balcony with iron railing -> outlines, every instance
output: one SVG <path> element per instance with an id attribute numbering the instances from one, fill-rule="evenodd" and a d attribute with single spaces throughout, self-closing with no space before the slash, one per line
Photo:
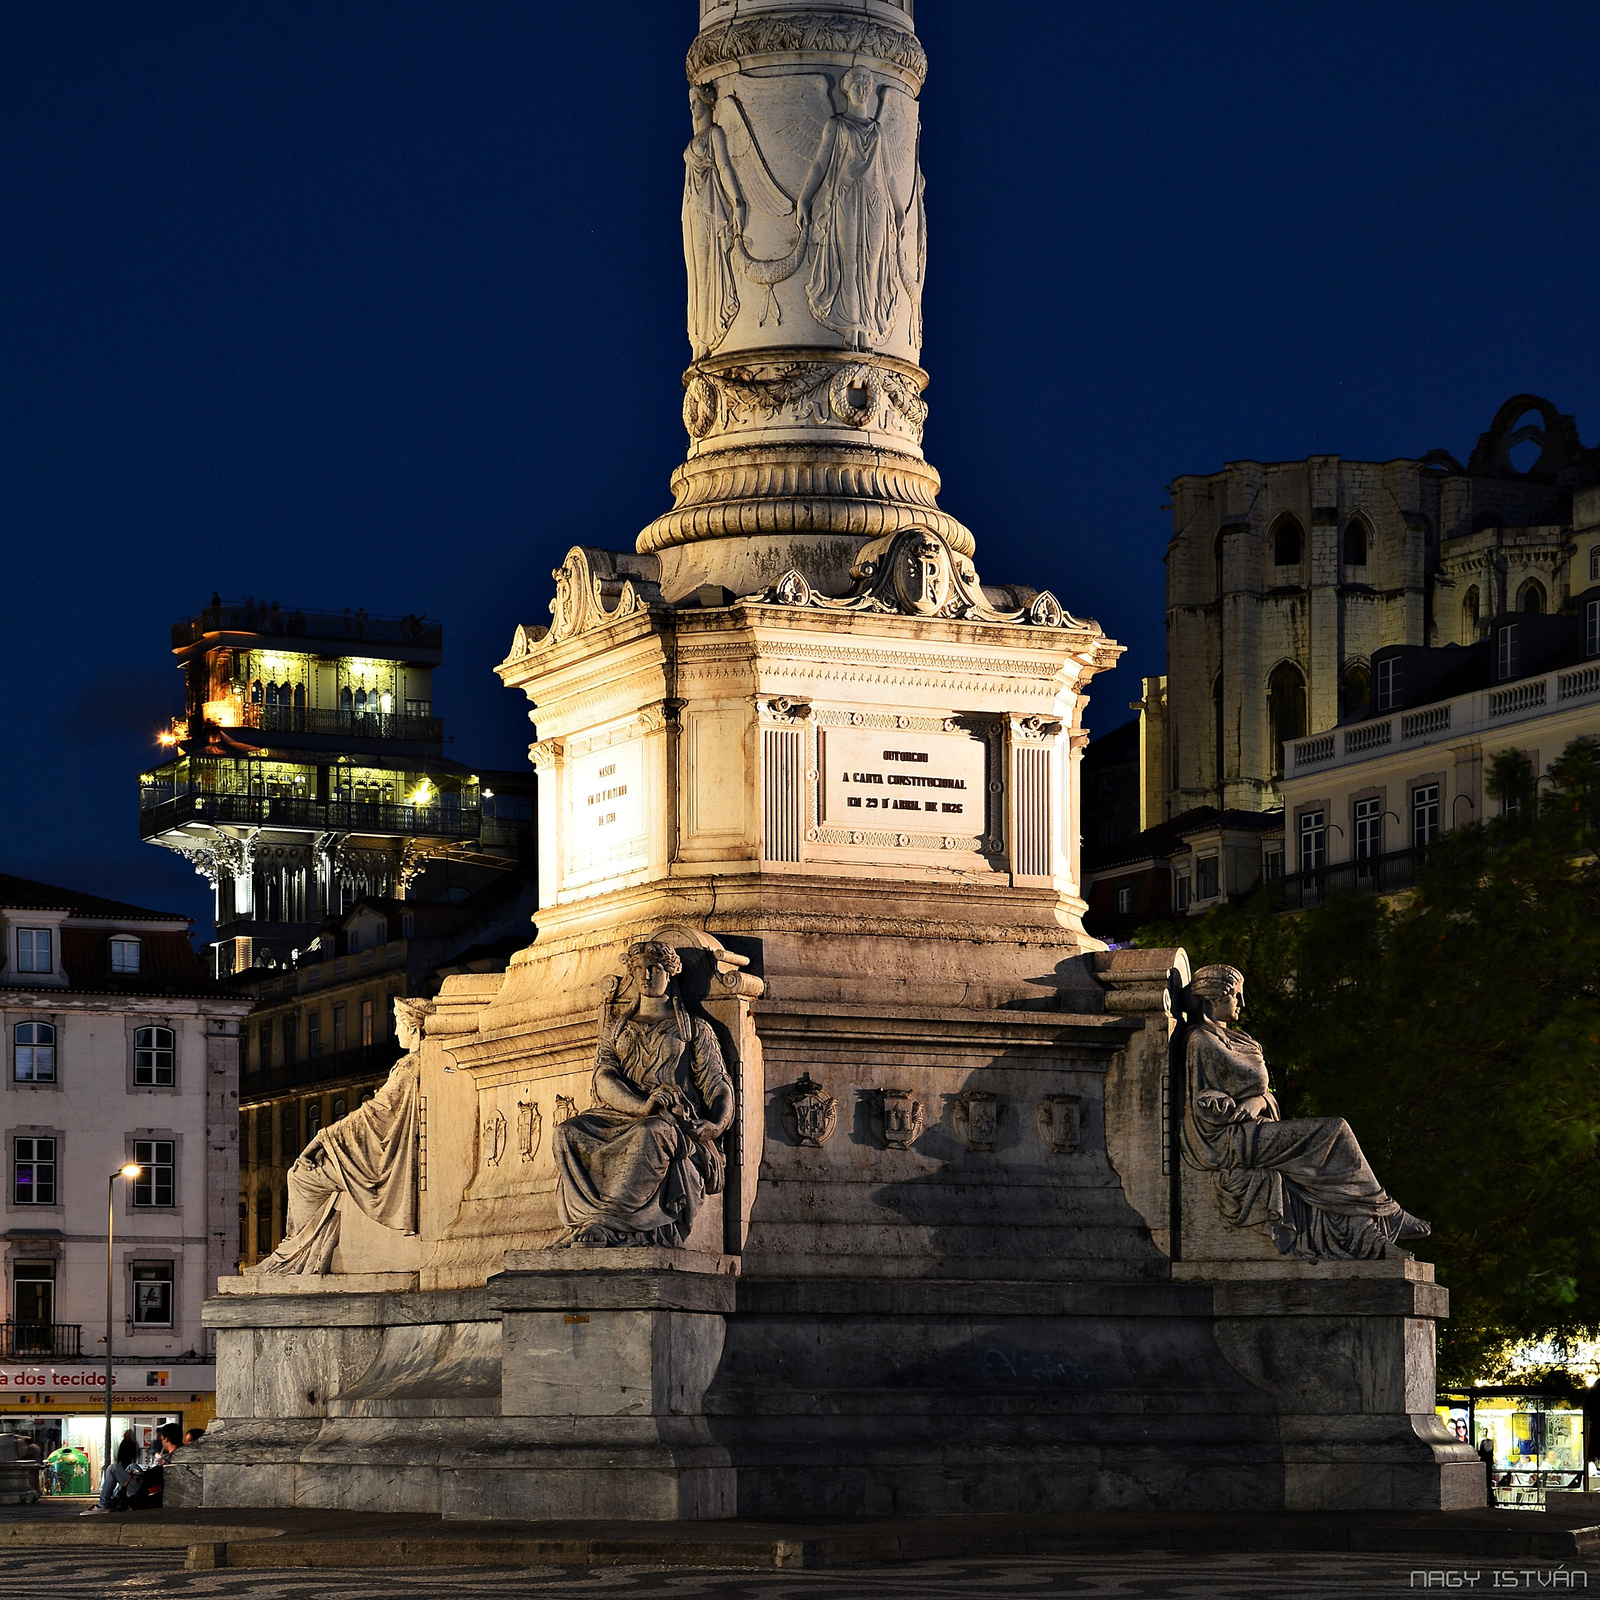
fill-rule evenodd
<path id="1" fill-rule="evenodd" d="M 330 613 L 251 602 L 207 607 L 194 617 L 172 624 L 172 648 L 183 649 L 217 633 L 239 633 L 311 641 L 329 641 L 352 645 L 373 644 L 401 645 L 436 651 L 442 649 L 442 625 L 415 615 L 398 618 L 368 616 L 364 611 Z"/>
<path id="2" fill-rule="evenodd" d="M 305 1057 L 296 1061 L 246 1069 L 240 1076 L 240 1098 L 243 1103 L 291 1090 L 360 1076 L 385 1077 L 402 1053 L 399 1043 L 393 1038 L 379 1041 L 370 1046 Z"/>
<path id="3" fill-rule="evenodd" d="M 477 805 L 422 805 L 356 801 L 332 801 L 199 791 L 165 798 L 159 785 L 144 785 L 141 790 L 140 837 L 146 839 L 168 833 L 188 823 L 347 832 L 382 836 L 474 839 L 480 835 L 481 821 Z"/>
<path id="4" fill-rule="evenodd" d="M 1283 908 L 1289 911 L 1307 909 L 1339 895 L 1361 891 L 1380 894 L 1399 892 L 1414 885 L 1417 864 L 1423 852 L 1417 849 L 1405 849 L 1322 867 L 1286 876 L 1280 880 Z"/>
<path id="5" fill-rule="evenodd" d="M 443 739 L 442 718 L 407 714 L 354 712 L 346 709 L 322 709 L 291 705 L 243 704 L 239 709 L 242 725 L 256 731 L 284 734 L 298 733 L 329 737 L 345 737 L 354 739 L 438 743 Z"/>
<path id="6" fill-rule="evenodd" d="M 63 1323 L 8 1320 L 0 1324 L 0 1360 L 66 1359 L 81 1358 L 81 1325 Z"/>

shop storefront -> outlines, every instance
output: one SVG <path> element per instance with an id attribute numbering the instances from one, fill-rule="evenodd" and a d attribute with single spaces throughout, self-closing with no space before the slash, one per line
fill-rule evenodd
<path id="1" fill-rule="evenodd" d="M 1567 1392 L 1551 1392 L 1505 1387 L 1481 1387 L 1469 1390 L 1443 1392 L 1438 1399 L 1437 1414 L 1458 1439 L 1480 1448 L 1486 1439 L 1492 1451 L 1491 1482 L 1496 1506 L 1503 1508 L 1541 1509 L 1550 1490 L 1584 1490 L 1600 1486 L 1600 1473 L 1590 1473 L 1584 1411 L 1581 1399 Z"/>
<path id="2" fill-rule="evenodd" d="M 57 1470 L 43 1474 L 42 1486 L 49 1492 L 85 1493 L 84 1484 L 98 1485 L 102 1471 L 105 1431 L 105 1369 L 78 1364 L 46 1365 L 0 1365 L 0 1429 L 34 1439 L 46 1458 L 68 1446 Z M 165 1422 L 176 1422 L 186 1430 L 206 1428 L 215 1411 L 215 1369 L 213 1364 L 118 1364 L 113 1367 L 113 1451 L 125 1432 L 132 1431 L 143 1459 L 152 1459 L 157 1449 L 157 1429 Z M 74 1465 L 77 1455 L 82 1457 L 87 1468 Z"/>

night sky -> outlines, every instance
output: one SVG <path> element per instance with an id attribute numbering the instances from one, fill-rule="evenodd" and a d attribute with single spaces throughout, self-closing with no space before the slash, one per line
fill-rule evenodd
<path id="1" fill-rule="evenodd" d="M 435 697 L 456 757 L 487 767 L 525 761 L 526 706 L 491 675 L 518 621 L 547 621 L 551 569 L 574 542 L 623 547 L 670 502 L 667 475 L 682 456 L 683 272 L 678 216 L 688 119 L 681 61 L 696 25 L 694 0 L 554 4 L 13 0 L 0 6 L 0 537 L 4 552 L 11 779 L 0 790 L 5 870 L 209 918 L 209 892 L 183 861 L 137 840 L 137 776 L 181 698 L 167 628 L 212 595 L 442 619 L 447 655 Z M 1161 671 L 1165 485 L 1177 474 L 1325 451 L 1379 460 L 1445 446 L 1463 459 L 1504 398 L 1530 389 L 1575 415 L 1586 444 L 1600 436 L 1599 8 L 1591 4 L 1068 4 L 919 0 L 918 30 L 931 57 L 923 140 L 931 239 L 924 362 L 933 376 L 925 449 L 947 484 L 941 503 L 975 531 L 983 576 L 1046 586 L 1129 647 L 1122 668 L 1094 684 L 1093 730 L 1125 722 L 1140 674 Z"/>

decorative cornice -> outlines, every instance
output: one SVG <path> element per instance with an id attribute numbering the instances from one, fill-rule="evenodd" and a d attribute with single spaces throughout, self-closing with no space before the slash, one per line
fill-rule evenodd
<path id="1" fill-rule="evenodd" d="M 914 35 L 891 26 L 835 12 L 803 12 L 784 15 L 737 19 L 710 27 L 697 36 L 687 56 L 686 73 L 692 83 L 722 63 L 756 56 L 806 52 L 875 59 L 901 68 L 921 87 L 927 76 L 926 52 Z"/>

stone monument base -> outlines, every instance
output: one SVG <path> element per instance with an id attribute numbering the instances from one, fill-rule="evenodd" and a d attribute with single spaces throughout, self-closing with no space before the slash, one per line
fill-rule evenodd
<path id="1" fill-rule="evenodd" d="M 1284 1504 L 1285 1461 L 1273 1399 L 1232 1369 L 1213 1331 L 1210 1287 L 1191 1284 L 744 1279 L 735 1259 L 706 1253 L 620 1249 L 512 1253 L 484 1290 L 398 1291 L 253 1279 L 231 1280 L 206 1313 L 219 1338 L 219 1421 L 168 1475 L 174 1505 L 414 1509 L 456 1518 L 617 1518 L 635 1520 L 1276 1507 Z"/>
<path id="2" fill-rule="evenodd" d="M 1401 1254 L 1384 1260 L 1304 1262 L 1296 1259 L 1174 1262 L 1173 1280 L 1209 1288 L 1218 1345 L 1232 1368 L 1275 1399 L 1283 1457 L 1283 1508 L 1289 1510 L 1466 1510 L 1484 1506 L 1484 1467 L 1473 1448 L 1452 1436 L 1435 1414 L 1435 1321 L 1447 1315 L 1448 1293 L 1434 1282 L 1434 1267 Z"/>

